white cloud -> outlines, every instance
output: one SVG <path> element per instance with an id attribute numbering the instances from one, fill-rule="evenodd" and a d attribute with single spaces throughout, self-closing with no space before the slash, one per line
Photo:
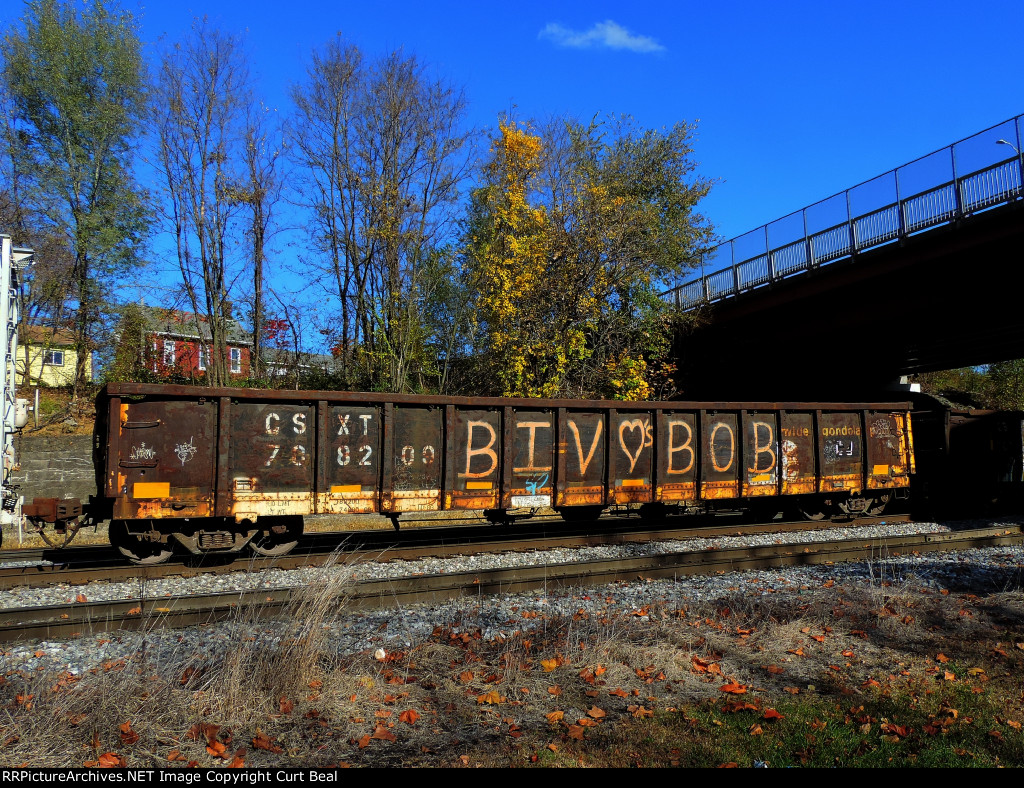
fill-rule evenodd
<path id="1" fill-rule="evenodd" d="M 612 20 L 606 20 L 585 31 L 578 31 L 567 28 L 557 23 L 549 23 L 538 34 L 538 38 L 547 39 L 560 46 L 574 48 L 604 48 L 630 51 L 640 53 L 653 53 L 665 51 L 665 48 L 654 39 L 633 33 Z"/>

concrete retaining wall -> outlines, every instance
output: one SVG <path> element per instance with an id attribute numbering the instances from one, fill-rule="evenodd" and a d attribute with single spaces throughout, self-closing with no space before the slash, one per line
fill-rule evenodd
<path id="1" fill-rule="evenodd" d="M 92 435 L 51 436 L 21 436 L 15 437 L 15 447 L 21 470 L 14 474 L 14 483 L 21 485 L 19 492 L 29 504 L 34 497 L 79 498 L 84 504 L 91 495 L 96 495 L 96 485 L 92 459 Z"/>

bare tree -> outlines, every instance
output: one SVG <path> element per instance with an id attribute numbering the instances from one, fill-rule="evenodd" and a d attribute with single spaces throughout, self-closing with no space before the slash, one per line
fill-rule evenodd
<path id="1" fill-rule="evenodd" d="M 424 329 L 420 306 L 424 297 L 424 274 L 430 254 L 447 240 L 456 216 L 460 185 L 468 172 L 471 134 L 460 127 L 466 110 L 462 92 L 443 81 L 430 78 L 424 66 L 414 57 L 395 51 L 367 67 L 358 50 L 335 39 L 313 58 L 306 84 L 292 90 L 297 109 L 294 150 L 302 175 L 310 187 L 305 190 L 321 265 L 331 274 L 332 294 L 338 298 L 340 315 L 339 342 L 343 371 L 358 363 L 361 384 L 399 391 L 413 387 L 412 367 L 424 356 Z"/>
<path id="2" fill-rule="evenodd" d="M 246 209 L 247 236 L 253 289 L 252 308 L 253 341 L 251 377 L 261 381 L 265 378 L 263 359 L 264 322 L 266 317 L 265 294 L 265 265 L 275 208 L 280 200 L 284 181 L 280 169 L 282 148 L 281 129 L 272 110 L 259 103 L 253 103 L 248 110 L 242 150 L 243 180 L 234 187 L 234 199 Z"/>
<path id="3" fill-rule="evenodd" d="M 239 40 L 210 27 L 205 20 L 196 20 L 190 36 L 163 55 L 157 89 L 159 156 L 166 193 L 166 215 L 175 235 L 177 257 L 185 292 L 198 319 L 201 314 L 207 322 L 211 344 L 207 366 L 208 383 L 215 386 L 226 384 L 230 378 L 226 339 L 231 306 L 229 291 L 236 275 L 229 252 L 236 216 L 242 204 L 236 186 L 247 181 L 238 154 L 244 147 L 247 111 L 251 104 L 248 66 Z M 201 337 L 206 333 L 199 324 L 195 326 Z"/>

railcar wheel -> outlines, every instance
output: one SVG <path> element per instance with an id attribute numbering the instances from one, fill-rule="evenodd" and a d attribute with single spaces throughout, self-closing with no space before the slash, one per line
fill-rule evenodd
<path id="1" fill-rule="evenodd" d="M 274 518 L 272 522 L 264 524 L 262 517 L 259 523 L 265 527 L 250 541 L 249 546 L 258 555 L 266 557 L 277 557 L 285 555 L 294 549 L 303 530 L 303 522 L 301 517 L 288 517 Z"/>
<path id="2" fill-rule="evenodd" d="M 818 501 L 811 499 L 796 504 L 796 509 L 800 516 L 807 520 L 816 522 L 825 520 L 831 518 L 833 510 L 831 505 L 822 501 Z"/>
<path id="3" fill-rule="evenodd" d="M 138 565 L 154 565 L 162 563 L 168 560 L 172 554 L 172 549 L 165 543 L 144 540 L 130 533 L 124 521 L 112 520 L 108 530 L 109 542 L 131 562 Z"/>
<path id="4" fill-rule="evenodd" d="M 884 513 L 884 512 L 892 498 L 892 493 L 888 494 L 885 494 L 873 499 L 869 504 L 865 510 L 865 514 L 869 516 L 879 516 Z"/>
<path id="5" fill-rule="evenodd" d="M 592 522 L 598 520 L 604 509 L 602 505 L 589 505 L 585 506 L 577 506 L 558 508 L 558 512 L 564 521 L 573 523 Z"/>

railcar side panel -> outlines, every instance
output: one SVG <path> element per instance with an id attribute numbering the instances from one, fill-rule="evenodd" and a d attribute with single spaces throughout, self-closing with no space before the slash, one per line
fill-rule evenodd
<path id="1" fill-rule="evenodd" d="M 324 488 L 319 496 L 318 511 L 337 514 L 376 512 L 379 507 L 379 490 L 381 485 L 382 441 L 383 428 L 382 409 L 377 406 L 353 404 L 328 406 L 325 402 L 326 419 L 319 433 L 322 449 L 320 454 L 325 473 Z"/>
<path id="2" fill-rule="evenodd" d="M 778 459 L 779 455 L 777 414 L 773 412 L 743 411 L 745 472 L 742 495 L 746 497 L 774 496 L 778 494 Z"/>
<path id="3" fill-rule="evenodd" d="M 652 411 L 634 411 L 622 412 L 613 409 L 609 412 L 610 436 L 608 486 L 608 504 L 646 503 L 653 500 L 653 480 L 652 476 L 654 448 L 653 415 Z"/>
<path id="4" fill-rule="evenodd" d="M 118 448 L 108 459 L 111 477 L 116 478 L 114 517 L 136 519 L 176 517 L 205 517 L 213 515 L 215 450 L 217 441 L 217 406 L 215 401 L 144 401 L 138 402 L 121 402 L 116 419 L 112 418 L 107 430 L 117 436 L 107 442 Z"/>
<path id="5" fill-rule="evenodd" d="M 384 445 L 388 448 L 384 458 L 385 474 L 381 492 L 381 511 L 394 513 L 440 509 L 441 503 L 442 469 L 444 458 L 443 422 L 445 410 L 439 407 L 395 405 L 386 409 Z"/>
<path id="6" fill-rule="evenodd" d="M 701 414 L 703 447 L 701 474 L 701 498 L 709 500 L 739 497 L 740 492 L 740 453 L 739 415 L 731 412 L 708 411 Z"/>
<path id="7" fill-rule="evenodd" d="M 870 411 L 865 414 L 867 426 L 867 489 L 889 489 L 909 486 L 908 449 L 905 414 L 874 411 Z"/>
<path id="8" fill-rule="evenodd" d="M 564 428 L 560 422 L 559 452 L 564 458 L 564 479 L 559 480 L 559 491 L 556 504 L 560 506 L 593 505 L 604 505 L 606 501 L 605 491 L 606 447 L 605 413 L 600 412 L 568 411 L 565 415 Z"/>
<path id="9" fill-rule="evenodd" d="M 230 431 L 230 441 L 228 454 L 231 506 L 230 514 L 238 521 L 255 520 L 262 516 L 302 515 L 314 512 L 313 474 L 315 462 L 315 408 L 310 404 L 297 404 L 274 402 L 232 402 L 228 424 Z"/>
<path id="10" fill-rule="evenodd" d="M 780 416 L 780 436 L 781 491 L 782 495 L 809 494 L 817 492 L 818 484 L 816 460 L 814 414 L 807 412 L 781 411 Z"/>
<path id="11" fill-rule="evenodd" d="M 659 446 L 657 454 L 658 468 L 657 476 L 658 480 L 657 499 L 666 503 L 697 500 L 698 443 L 697 414 L 673 411 L 659 411 L 656 434 Z"/>
<path id="12" fill-rule="evenodd" d="M 449 406 L 448 457 L 449 467 L 445 498 L 445 509 L 492 509 L 499 508 L 503 442 L 502 437 L 502 412 L 498 410 L 468 410 Z"/>
<path id="13" fill-rule="evenodd" d="M 509 479 L 507 497 L 503 498 L 502 506 L 506 508 L 535 507 L 550 506 L 553 501 L 556 436 L 555 413 L 547 411 L 508 409 L 512 424 L 506 431 L 506 435 L 511 434 L 510 440 L 511 448 L 507 453 L 505 472 Z"/>
<path id="14" fill-rule="evenodd" d="M 820 492 L 838 492 L 859 493 L 863 487 L 863 446 L 860 413 L 840 412 L 818 412 L 818 433 L 820 466 L 821 470 Z"/>

